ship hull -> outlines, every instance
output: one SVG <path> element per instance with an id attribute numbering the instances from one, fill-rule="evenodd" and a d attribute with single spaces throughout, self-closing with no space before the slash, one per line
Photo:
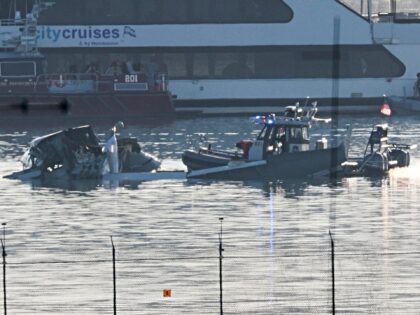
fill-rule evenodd
<path id="1" fill-rule="evenodd" d="M 77 94 L 67 94 L 29 93 L 0 95 L 0 117 L 4 118 L 15 117 L 27 117 L 70 116 L 76 118 L 89 118 L 87 117 L 100 118 L 133 117 L 167 117 L 174 116 L 175 111 L 171 94 L 167 92 L 144 93 L 105 93 Z"/>

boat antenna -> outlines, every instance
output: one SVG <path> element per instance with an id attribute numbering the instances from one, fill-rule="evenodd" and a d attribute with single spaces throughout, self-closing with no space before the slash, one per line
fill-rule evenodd
<path id="1" fill-rule="evenodd" d="M 304 108 L 306 108 L 309 102 L 310 98 L 310 96 L 307 96 L 305 102 Z"/>

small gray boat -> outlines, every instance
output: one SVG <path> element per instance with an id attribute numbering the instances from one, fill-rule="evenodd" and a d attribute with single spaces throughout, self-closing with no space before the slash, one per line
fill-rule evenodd
<path id="1" fill-rule="evenodd" d="M 304 111 L 295 106 L 290 106 L 283 115 L 277 117 L 273 114 L 266 116 L 255 116 L 255 121 L 262 124 L 262 129 L 254 141 L 246 140 L 241 141 L 236 145 L 239 151 L 233 152 L 214 150 L 210 147 L 185 151 L 182 157 L 183 162 L 188 168 L 187 178 L 198 178 L 240 180 L 262 179 L 274 180 L 284 178 L 303 177 L 320 173 L 325 175 L 337 169 L 347 158 L 347 143 L 348 133 L 336 144 L 329 147 L 325 137 L 319 140 L 311 147 L 309 134 L 312 123 L 316 120 L 315 116 L 316 110 Z"/>
<path id="2" fill-rule="evenodd" d="M 416 148 L 416 145 L 401 144 L 395 143 L 390 143 L 388 137 L 388 124 L 378 124 L 372 129 L 363 157 L 350 159 L 342 164 L 343 170 L 345 175 L 383 175 L 388 173 L 392 169 L 397 168 L 408 167 L 410 164 L 410 154 L 409 150 Z"/>

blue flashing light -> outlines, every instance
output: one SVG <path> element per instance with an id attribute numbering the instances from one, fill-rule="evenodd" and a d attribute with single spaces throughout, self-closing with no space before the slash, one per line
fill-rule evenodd
<path id="1" fill-rule="evenodd" d="M 267 124 L 272 124 L 275 122 L 271 119 L 268 119 L 267 122 Z"/>

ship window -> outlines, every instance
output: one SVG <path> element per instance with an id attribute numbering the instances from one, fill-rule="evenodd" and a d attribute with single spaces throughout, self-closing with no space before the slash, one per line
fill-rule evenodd
<path id="1" fill-rule="evenodd" d="M 255 69 L 256 77 L 277 78 L 289 78 L 295 76 L 295 54 L 289 49 L 280 48 L 275 51 L 271 49 L 266 52 L 255 52 Z"/>
<path id="2" fill-rule="evenodd" d="M 178 23 L 181 21 L 187 21 L 189 9 L 188 10 L 189 5 L 188 1 L 171 0 L 167 0 L 162 3 L 161 10 L 162 10 L 161 15 L 161 20 L 165 22 L 166 23 Z"/>
<path id="3" fill-rule="evenodd" d="M 302 53 L 297 68 L 297 74 L 301 77 L 319 77 L 332 76 L 332 72 L 333 58 L 332 49 L 327 50 L 325 49 L 315 49 L 314 50 L 304 51 Z"/>
<path id="4" fill-rule="evenodd" d="M 236 63 L 237 61 L 236 54 L 234 53 L 219 53 L 215 55 L 215 68 L 214 72 L 216 76 L 221 76 L 225 74 L 226 74 L 225 68 L 227 70 L 229 66 Z"/>
<path id="5" fill-rule="evenodd" d="M 216 77 L 231 78 L 250 78 L 254 76 L 254 69 L 253 60 L 247 54 L 239 53 L 219 53 L 215 55 L 215 70 L 214 72 Z"/>
<path id="6" fill-rule="evenodd" d="M 185 24 L 208 23 L 289 23 L 293 17 L 293 13 L 290 7 L 281 0 L 121 0 L 117 1 L 109 0 L 55 0 L 53 6 L 41 14 L 39 24 L 46 25 L 98 25 L 163 24 Z M 79 12 L 79 14 L 68 14 L 68 12 Z"/>
<path id="7" fill-rule="evenodd" d="M 169 76 L 169 78 L 185 78 L 187 75 L 186 59 L 186 55 L 184 54 L 178 54 L 172 53 L 174 54 L 165 54 L 163 59 L 163 63 L 164 67 L 161 72 L 166 72 Z M 165 71 L 165 67 L 167 70 Z"/>
<path id="8" fill-rule="evenodd" d="M 404 66 L 390 53 L 386 49 L 381 46 L 368 46 L 366 47 L 360 47 L 350 48 L 351 51 L 349 65 L 349 76 L 354 77 L 392 77 L 396 76 L 395 74 L 399 73 L 403 74 L 405 70 Z"/>
<path id="9" fill-rule="evenodd" d="M 190 17 L 191 21 L 193 21 L 197 23 L 212 23 L 210 22 L 214 20 L 214 11 L 213 0 L 192 0 L 191 5 L 190 12 L 191 10 Z"/>
<path id="10" fill-rule="evenodd" d="M 36 74 L 35 68 L 36 68 L 35 62 L 4 62 L 0 64 L 0 72 L 1 76 L 6 77 L 20 77 L 35 76 Z"/>
<path id="11" fill-rule="evenodd" d="M 196 77 L 207 77 L 210 75 L 209 64 L 209 55 L 204 53 L 195 53 L 193 57 L 193 76 Z"/>
<path id="12" fill-rule="evenodd" d="M 135 9 L 137 9 L 138 17 L 137 19 L 147 24 L 148 23 L 153 23 L 153 22 L 161 19 L 161 11 L 159 8 L 159 1 L 153 0 L 140 0 L 142 1 L 138 1 L 138 8 Z M 128 6 L 127 1 L 121 1 L 120 3 L 119 1 L 119 6 L 127 8 Z M 113 2 L 116 4 L 118 3 Z"/>
<path id="13" fill-rule="evenodd" d="M 157 67 L 154 63 L 158 64 L 159 72 L 168 73 L 170 78 L 197 79 L 281 79 L 332 78 L 333 74 L 333 46 L 324 45 L 318 46 L 310 45 L 308 46 L 289 46 L 213 47 L 139 48 L 100 48 L 90 49 L 86 48 L 62 50 L 50 49 L 43 51 L 48 61 L 48 67 L 50 71 L 61 72 L 72 72 L 83 71 L 89 63 L 94 62 L 104 71 L 113 60 L 130 61 L 134 64 L 141 64 L 141 69 L 146 72 L 150 72 Z M 382 45 L 341 45 L 339 55 L 339 78 L 389 78 L 403 76 L 406 67 Z M 70 70 L 70 64 L 75 66 Z M 158 57 L 159 60 L 152 60 Z"/>

